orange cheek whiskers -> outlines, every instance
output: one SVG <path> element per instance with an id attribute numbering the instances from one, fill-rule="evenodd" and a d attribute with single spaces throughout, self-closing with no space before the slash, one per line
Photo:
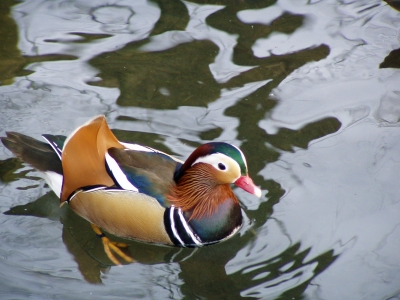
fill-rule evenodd
<path id="1" fill-rule="evenodd" d="M 185 173 L 180 179 L 177 184 L 172 187 L 170 192 L 167 197 L 171 204 L 182 209 L 184 212 L 191 212 L 190 219 L 198 219 L 210 216 L 217 211 L 219 205 L 226 200 L 232 199 L 236 202 L 239 202 L 231 189 L 229 184 L 219 184 L 213 175 L 214 171 L 209 169 L 214 167 L 208 165 L 199 163 L 188 170 Z"/>

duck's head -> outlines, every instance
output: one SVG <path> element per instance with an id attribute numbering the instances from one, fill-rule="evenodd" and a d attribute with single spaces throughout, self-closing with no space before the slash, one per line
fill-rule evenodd
<path id="1" fill-rule="evenodd" d="M 249 178 L 246 160 L 244 155 L 240 149 L 230 144 L 222 142 L 213 142 L 207 143 L 199 147 L 193 152 L 175 175 L 175 181 L 178 181 L 183 174 L 191 168 L 195 167 L 198 164 L 205 164 L 208 171 L 211 172 L 214 179 L 218 184 L 230 184 L 232 183 L 246 191 L 258 197 L 261 197 L 261 190 L 255 185 L 250 177 Z"/>

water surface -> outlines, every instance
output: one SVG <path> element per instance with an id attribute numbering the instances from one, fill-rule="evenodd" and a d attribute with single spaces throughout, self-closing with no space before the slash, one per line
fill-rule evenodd
<path id="1" fill-rule="evenodd" d="M 6 299 L 133 299 L 191 299 L 202 298 L 225 299 L 247 298 L 268 299 L 400 299 L 400 201 L 397 175 L 400 169 L 400 74 L 399 70 L 400 16 L 396 9 L 381 1 L 198 1 L 55 1 L 34 0 L 18 2 L 5 0 L 0 3 L 0 130 L 20 132 L 38 138 L 43 133 L 68 135 L 72 130 L 97 114 L 105 114 L 118 139 L 146 144 L 185 159 L 197 145 L 210 141 L 226 141 L 241 147 L 247 157 L 251 176 L 264 191 L 261 200 L 235 189 L 247 218 L 239 234 L 224 243 L 198 249 L 182 249 L 129 242 L 128 253 L 138 262 L 120 267 L 112 266 L 88 223 L 65 207 L 59 208 L 58 199 L 34 170 L 13 157 L 4 147 L 0 149 L 0 296 Z"/>

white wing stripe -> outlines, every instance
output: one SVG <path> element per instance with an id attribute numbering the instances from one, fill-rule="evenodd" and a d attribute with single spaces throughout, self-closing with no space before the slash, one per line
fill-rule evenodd
<path id="1" fill-rule="evenodd" d="M 106 156 L 105 156 L 107 164 L 115 179 L 118 183 L 123 189 L 138 192 L 138 189 L 130 182 L 129 181 L 126 176 L 122 171 L 115 160 L 107 153 L 106 152 Z"/>
<path id="2" fill-rule="evenodd" d="M 131 150 L 147 152 L 157 152 L 152 149 L 148 147 L 137 144 L 133 144 L 121 142 L 119 143 L 123 145 L 123 146 Z"/>

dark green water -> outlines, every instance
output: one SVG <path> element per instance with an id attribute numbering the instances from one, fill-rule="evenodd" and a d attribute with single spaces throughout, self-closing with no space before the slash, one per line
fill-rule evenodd
<path id="1" fill-rule="evenodd" d="M 121 267 L 112 266 L 88 223 L 64 207 L 60 208 L 58 199 L 34 170 L 13 157 L 4 147 L 0 146 L 0 299 L 228 299 L 245 298 L 268 299 L 400 299 L 400 204 L 398 178 L 400 170 L 400 63 L 400 13 L 383 1 L 200 1 L 196 2 L 166 1 L 2 1 L 0 5 L 0 132 L 17 131 L 38 138 L 43 133 L 66 135 L 93 116 L 104 114 L 120 140 L 145 144 L 185 159 L 197 145 L 210 141 L 226 141 L 241 147 L 247 158 L 251 176 L 264 191 L 261 200 L 236 189 L 247 220 L 239 234 L 224 243 L 198 249 L 181 249 L 130 242 L 127 251 L 137 262 Z"/>

